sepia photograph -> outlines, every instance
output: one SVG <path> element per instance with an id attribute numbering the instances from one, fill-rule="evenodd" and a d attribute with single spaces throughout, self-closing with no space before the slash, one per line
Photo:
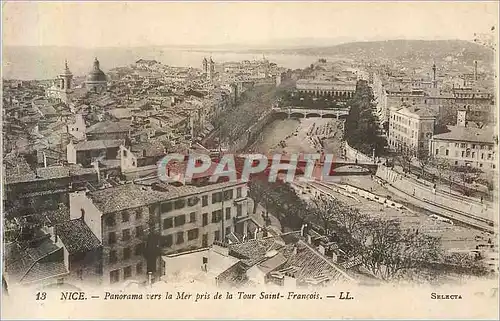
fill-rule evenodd
<path id="1" fill-rule="evenodd" d="M 1 196 L 1 320 L 111 319 L 254 319 L 499 319 L 498 150 L 498 39 L 499 1 L 2 1 Z"/>

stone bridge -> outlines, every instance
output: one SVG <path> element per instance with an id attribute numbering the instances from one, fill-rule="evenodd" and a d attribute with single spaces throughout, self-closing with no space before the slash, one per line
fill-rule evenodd
<path id="1" fill-rule="evenodd" d="M 312 117 L 321 118 L 337 118 L 335 119 L 345 118 L 349 113 L 349 108 L 344 108 L 346 107 L 341 108 L 329 109 L 309 109 L 289 107 L 288 108 L 273 108 L 273 113 L 276 115 L 283 115 L 289 118 L 314 118 Z"/>

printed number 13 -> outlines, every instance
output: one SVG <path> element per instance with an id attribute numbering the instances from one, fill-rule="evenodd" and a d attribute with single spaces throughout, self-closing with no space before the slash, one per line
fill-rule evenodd
<path id="1" fill-rule="evenodd" d="M 46 298 L 46 292 L 37 292 L 36 296 L 36 300 L 45 300 Z"/>

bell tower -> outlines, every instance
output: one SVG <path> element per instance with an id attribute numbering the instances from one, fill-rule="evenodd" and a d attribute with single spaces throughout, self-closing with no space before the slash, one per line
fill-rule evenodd
<path id="1" fill-rule="evenodd" d="M 70 70 L 69 69 L 67 59 L 65 62 L 65 68 L 63 72 L 59 76 L 59 89 L 63 91 L 70 91 L 72 87 L 72 82 L 73 76 Z"/>

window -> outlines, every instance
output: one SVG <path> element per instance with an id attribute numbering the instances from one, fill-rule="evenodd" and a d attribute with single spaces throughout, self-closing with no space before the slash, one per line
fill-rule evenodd
<path id="1" fill-rule="evenodd" d="M 188 241 L 193 240 L 198 238 L 199 234 L 198 228 L 194 228 L 196 229 L 189 230 L 188 233 Z"/>
<path id="2" fill-rule="evenodd" d="M 106 225 L 109 226 L 114 226 L 116 223 L 114 214 L 108 214 L 106 218 Z"/>
<path id="3" fill-rule="evenodd" d="M 237 198 L 241 198 L 242 196 L 242 189 L 243 188 L 239 187 L 237 189 Z"/>
<path id="4" fill-rule="evenodd" d="M 116 243 L 116 233 L 114 232 L 110 232 L 108 235 L 108 244 L 112 244 Z"/>
<path id="5" fill-rule="evenodd" d="M 132 275 L 132 267 L 130 266 L 128 266 L 124 268 L 124 279 L 127 279 L 131 277 Z"/>
<path id="6" fill-rule="evenodd" d="M 134 252 L 135 255 L 137 256 L 142 255 L 144 246 L 141 242 L 140 244 L 135 245 Z"/>
<path id="7" fill-rule="evenodd" d="M 176 233 L 176 244 L 182 244 L 184 241 L 184 232 L 181 231 L 181 232 Z"/>
<path id="8" fill-rule="evenodd" d="M 137 263 L 136 268 L 136 274 L 138 275 L 143 273 L 143 266 L 142 262 L 138 262 L 140 263 Z"/>
<path id="9" fill-rule="evenodd" d="M 150 205 L 149 208 L 149 214 L 155 214 L 157 207 L 157 206 L 155 203 L 154 205 Z"/>
<path id="10" fill-rule="evenodd" d="M 204 226 L 208 225 L 208 213 L 203 213 L 202 216 L 202 226 Z"/>
<path id="11" fill-rule="evenodd" d="M 242 215 L 242 206 L 241 204 L 237 204 L 237 215 L 238 217 Z"/>
<path id="12" fill-rule="evenodd" d="M 127 212 L 122 212 L 122 222 L 128 222 L 129 220 L 129 213 Z"/>
<path id="13" fill-rule="evenodd" d="M 172 211 L 173 208 L 172 203 L 168 202 L 164 202 L 166 203 L 162 203 L 160 207 L 162 213 L 164 213 Z"/>
<path id="14" fill-rule="evenodd" d="M 439 153 L 439 149 L 436 149 L 435 152 L 436 155 L 440 154 Z"/>
<path id="15" fill-rule="evenodd" d="M 183 215 L 176 216 L 174 219 L 174 222 L 176 227 L 184 225 L 186 221 L 184 213 Z"/>
<path id="16" fill-rule="evenodd" d="M 215 241 L 219 241 L 220 237 L 220 231 L 216 230 L 218 231 L 215 231 L 214 236 Z"/>
<path id="17" fill-rule="evenodd" d="M 459 148 L 457 147 L 459 147 L 459 143 L 455 143 L 455 147 Z"/>
<path id="18" fill-rule="evenodd" d="M 455 161 L 455 165 L 458 165 L 458 161 Z"/>
<path id="19" fill-rule="evenodd" d="M 474 144 L 472 144 L 472 149 L 475 149 L 476 147 L 476 145 Z"/>
<path id="20" fill-rule="evenodd" d="M 221 192 L 217 192 L 212 194 L 212 204 L 214 204 L 222 201 L 222 194 Z"/>
<path id="21" fill-rule="evenodd" d="M 233 190 L 231 189 L 229 190 L 224 191 L 224 199 L 225 201 L 229 200 L 233 198 Z"/>
<path id="22" fill-rule="evenodd" d="M 231 209 L 229 206 L 227 209 L 226 207 L 225 218 L 227 220 L 231 219 Z"/>
<path id="23" fill-rule="evenodd" d="M 195 206 L 199 201 L 199 197 L 196 196 L 194 197 L 189 198 L 187 202 L 188 204 L 188 206 Z"/>
<path id="24" fill-rule="evenodd" d="M 174 208 L 177 209 L 181 209 L 185 207 L 186 203 L 185 199 L 178 199 L 180 200 L 176 200 L 174 204 Z"/>
<path id="25" fill-rule="evenodd" d="M 464 143 L 460 143 L 460 147 L 462 148 L 466 148 L 466 144 Z"/>
<path id="26" fill-rule="evenodd" d="M 465 152 L 463 150 L 461 153 L 461 157 L 463 158 L 465 154 Z"/>
<path id="27" fill-rule="evenodd" d="M 191 212 L 190 214 L 190 218 L 189 222 L 192 223 L 194 223 L 196 220 L 196 214 L 195 212 Z"/>
<path id="28" fill-rule="evenodd" d="M 110 282 L 111 284 L 119 282 L 119 270 L 115 270 L 110 272 Z"/>
<path id="29" fill-rule="evenodd" d="M 165 229 L 172 228 L 173 226 L 173 219 L 171 218 L 165 218 L 163 221 L 163 229 Z"/>
<path id="30" fill-rule="evenodd" d="M 482 168 L 483 166 L 482 162 L 481 164 L 480 162 L 479 167 Z"/>
<path id="31" fill-rule="evenodd" d="M 447 156 L 449 155 L 449 151 L 447 148 L 445 154 Z"/>
<path id="32" fill-rule="evenodd" d="M 225 229 L 225 234 L 227 238 L 227 235 L 231 234 L 231 227 L 230 226 Z"/>
<path id="33" fill-rule="evenodd" d="M 112 265 L 112 263 L 116 263 L 117 261 L 117 252 L 114 250 L 113 250 L 109 252 L 109 261 Z"/>
<path id="34" fill-rule="evenodd" d="M 173 243 L 173 237 L 170 233 L 169 235 L 163 236 L 161 240 L 161 245 L 164 247 L 170 247 Z"/>
<path id="35" fill-rule="evenodd" d="M 492 150 L 494 148 L 491 146 L 492 145 L 488 146 L 488 150 Z"/>
<path id="36" fill-rule="evenodd" d="M 222 210 L 217 210 L 212 212 L 212 223 L 216 223 L 220 222 L 220 221 L 222 218 Z"/>
<path id="37" fill-rule="evenodd" d="M 135 234 L 137 238 L 139 238 L 143 237 L 144 233 L 144 231 L 143 226 L 136 226 L 135 230 Z"/>
<path id="38" fill-rule="evenodd" d="M 142 219 L 142 209 L 140 208 L 136 210 L 135 213 L 135 219 L 138 220 Z"/>
<path id="39" fill-rule="evenodd" d="M 208 234 L 203 234 L 202 239 L 202 247 L 208 247 Z"/>
<path id="40" fill-rule="evenodd" d="M 125 150 L 123 150 L 123 156 L 126 157 L 127 157 L 127 151 Z"/>
<path id="41" fill-rule="evenodd" d="M 204 207 L 208 205 L 208 195 L 203 195 L 202 198 L 202 206 Z"/>
<path id="42" fill-rule="evenodd" d="M 122 239 L 123 241 L 127 241 L 130 240 L 131 235 L 130 234 L 130 229 L 124 229 L 122 232 Z"/>
<path id="43" fill-rule="evenodd" d="M 125 247 L 123 250 L 123 259 L 126 260 L 130 259 L 131 255 L 131 251 L 130 247 Z"/>
<path id="44" fill-rule="evenodd" d="M 470 157 L 475 158 L 475 152 L 472 152 L 472 156 Z"/>
<path id="45" fill-rule="evenodd" d="M 489 159 L 490 161 L 492 154 L 488 154 L 487 157 L 488 161 Z"/>

